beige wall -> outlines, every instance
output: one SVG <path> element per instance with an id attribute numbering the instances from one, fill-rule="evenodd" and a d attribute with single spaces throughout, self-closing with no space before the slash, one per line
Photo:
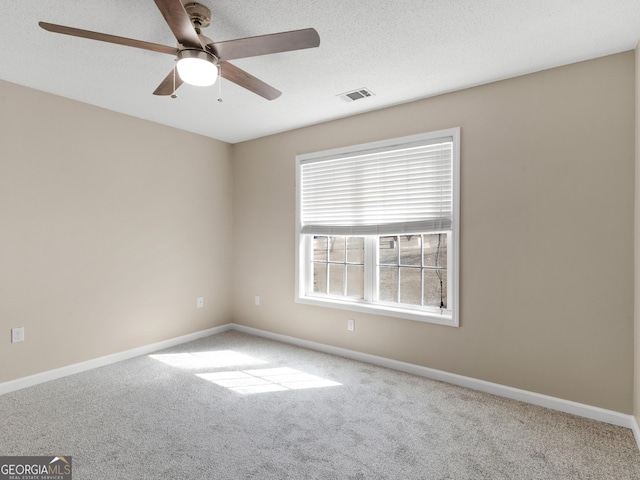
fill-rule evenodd
<path id="1" fill-rule="evenodd" d="M 626 413 L 633 410 L 633 334 L 634 106 L 634 55 L 633 51 L 500 82 L 235 145 L 233 150 L 234 190 L 234 270 L 233 307 L 234 321 L 248 326 L 421 365 Z M 294 303 L 295 154 L 310 152 L 456 126 L 461 126 L 461 328 L 455 328 Z M 346 330 L 346 318 L 356 319 L 356 332 Z M 254 295 L 261 295 L 261 306 L 254 305 Z"/>
<path id="2" fill-rule="evenodd" d="M 0 83 L 0 382 L 6 381 L 227 323 L 230 319 L 230 307 L 231 191 L 230 145 L 7 83 Z M 10 344 L 10 328 L 24 326 L 26 342 Z M 196 296 L 205 296 L 205 309 L 195 309 Z"/>

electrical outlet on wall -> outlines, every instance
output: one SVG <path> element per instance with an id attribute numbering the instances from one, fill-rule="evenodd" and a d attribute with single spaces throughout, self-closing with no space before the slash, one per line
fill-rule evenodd
<path id="1" fill-rule="evenodd" d="M 355 320 L 353 319 L 348 319 L 347 322 L 347 327 L 348 331 L 354 331 L 355 329 Z"/>
<path id="2" fill-rule="evenodd" d="M 204 304 L 204 300 L 203 297 L 197 297 L 197 299 L 196 304 L 197 308 L 203 308 Z"/>
<path id="3" fill-rule="evenodd" d="M 24 331 L 24 327 L 16 327 L 18 328 L 13 328 L 11 329 L 12 337 L 12 343 L 15 343 L 24 341 L 25 336 Z"/>

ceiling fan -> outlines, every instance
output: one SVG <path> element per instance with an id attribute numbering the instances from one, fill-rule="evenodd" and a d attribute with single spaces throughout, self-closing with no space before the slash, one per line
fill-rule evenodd
<path id="1" fill-rule="evenodd" d="M 39 22 L 39 26 L 48 31 L 143 49 L 176 56 L 177 64 L 153 93 L 157 95 L 174 95 L 175 90 L 184 82 L 200 86 L 212 85 L 220 76 L 268 100 L 277 98 L 282 94 L 278 90 L 230 63 L 229 60 L 309 48 L 318 47 L 320 42 L 319 36 L 316 30 L 311 28 L 245 38 L 220 42 L 215 42 L 201 33 L 201 29 L 210 25 L 210 11 L 206 6 L 193 2 L 184 4 L 179 0 L 154 0 L 157 6 L 177 40 L 178 46 L 174 47 L 44 22 Z"/>

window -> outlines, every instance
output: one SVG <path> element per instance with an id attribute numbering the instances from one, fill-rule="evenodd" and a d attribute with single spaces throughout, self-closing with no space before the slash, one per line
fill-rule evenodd
<path id="1" fill-rule="evenodd" d="M 297 259 L 296 300 L 300 302 L 387 315 L 454 326 L 458 326 L 458 267 L 459 128 L 328 151 L 297 156 Z"/>

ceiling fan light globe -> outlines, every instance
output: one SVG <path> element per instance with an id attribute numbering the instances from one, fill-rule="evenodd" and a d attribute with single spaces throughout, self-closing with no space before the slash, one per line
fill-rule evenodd
<path id="1" fill-rule="evenodd" d="M 178 53 L 177 71 L 181 79 L 186 83 L 196 86 L 208 86 L 212 85 L 216 82 L 218 75 L 218 67 L 215 62 L 214 57 L 206 52 L 195 50 L 183 50 Z"/>

